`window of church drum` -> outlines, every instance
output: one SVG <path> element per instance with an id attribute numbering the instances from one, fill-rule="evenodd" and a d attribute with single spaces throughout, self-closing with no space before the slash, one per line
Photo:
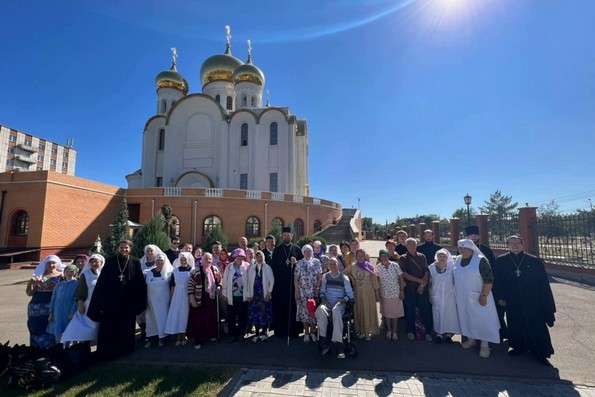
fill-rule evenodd
<path id="1" fill-rule="evenodd" d="M 216 95 L 215 100 L 219 105 L 220 103 L 220 95 Z"/>
<path id="2" fill-rule="evenodd" d="M 245 190 L 249 189 L 248 188 L 248 174 L 244 173 L 240 174 L 240 189 Z"/>
<path id="3" fill-rule="evenodd" d="M 269 191 L 272 192 L 278 192 L 278 174 L 276 173 L 270 173 L 269 178 Z"/>
<path id="4" fill-rule="evenodd" d="M 271 223 L 272 229 L 276 229 L 279 231 L 281 231 L 284 225 L 284 223 L 283 219 L 279 217 L 276 217 L 272 219 Z"/>
<path id="5" fill-rule="evenodd" d="M 247 96 L 244 95 L 242 99 L 242 104 L 244 107 L 247 106 Z"/>
<path id="6" fill-rule="evenodd" d="M 232 110 L 233 108 L 233 98 L 231 96 L 227 96 L 226 101 L 226 109 L 228 110 Z"/>
<path id="7" fill-rule="evenodd" d="M 255 99 L 255 98 L 253 95 L 251 98 L 251 107 L 255 107 L 255 102 L 256 104 Z"/>
<path id="8" fill-rule="evenodd" d="M 318 232 L 322 230 L 322 225 L 320 220 L 315 220 L 314 225 L 313 223 L 314 232 Z"/>
<path id="9" fill-rule="evenodd" d="M 278 143 L 278 126 L 277 122 L 272 122 L 270 125 L 270 145 L 277 145 Z"/>
<path id="10" fill-rule="evenodd" d="M 248 124 L 245 123 L 241 125 L 241 138 L 240 136 L 241 142 L 241 146 L 248 146 Z"/>
<path id="11" fill-rule="evenodd" d="M 159 130 L 158 145 L 158 150 L 162 151 L 163 149 L 164 151 L 165 135 L 165 131 L 163 128 Z"/>
<path id="12" fill-rule="evenodd" d="M 158 187 L 162 187 L 163 183 L 162 177 L 156 177 L 155 186 Z"/>
<path id="13" fill-rule="evenodd" d="M 293 232 L 296 237 L 302 237 L 304 234 L 304 223 L 302 219 L 298 218 L 294 221 L 293 230 Z"/>
<path id="14" fill-rule="evenodd" d="M 28 234 L 29 224 L 29 216 L 26 211 L 20 210 L 15 213 L 13 217 L 12 228 L 12 235 L 19 236 L 24 236 Z"/>
<path id="15" fill-rule="evenodd" d="M 205 237 L 209 235 L 213 230 L 217 228 L 221 229 L 222 228 L 222 224 L 221 220 L 218 216 L 212 215 L 213 216 L 206 217 L 203 223 L 203 236 Z"/>
<path id="16" fill-rule="evenodd" d="M 254 216 L 252 216 L 247 219 L 246 224 L 246 236 L 249 237 L 256 237 L 260 236 L 260 222 L 258 218 Z"/>

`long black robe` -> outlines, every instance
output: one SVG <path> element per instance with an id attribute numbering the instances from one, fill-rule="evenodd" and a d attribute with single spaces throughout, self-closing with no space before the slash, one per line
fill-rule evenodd
<path id="1" fill-rule="evenodd" d="M 298 336 L 301 329 L 301 323 L 296 322 L 296 304 L 293 283 L 293 269 L 295 268 L 286 262 L 293 256 L 298 260 L 303 258 L 301 250 L 297 245 L 293 244 L 287 245 L 283 243 L 275 248 L 273 252 L 272 260 L 270 265 L 272 269 L 275 281 L 272 293 L 273 328 L 277 337 L 287 337 L 289 324 L 289 335 L 293 337 Z"/>
<path id="2" fill-rule="evenodd" d="M 123 266 L 127 258 L 118 255 L 108 258 L 97 281 L 92 297 L 87 314 L 90 319 L 99 323 L 97 349 L 100 359 L 108 360 L 134 352 L 135 340 L 136 316 L 144 311 L 147 305 L 147 288 L 139 260 L 130 256 L 127 267 L 123 274 L 123 282 L 119 279 L 120 273 L 118 259 Z"/>
<path id="3" fill-rule="evenodd" d="M 272 256 L 274 251 L 274 247 L 272 251 L 269 251 L 266 247 L 263 251 L 265 258 L 265 263 L 269 264 L 270 265 L 272 261 Z"/>
<path id="4" fill-rule="evenodd" d="M 524 253 L 516 255 L 509 252 L 497 258 L 495 267 L 501 299 L 506 300 L 506 308 L 509 344 L 513 349 L 521 351 L 529 350 L 536 356 L 540 358 L 549 358 L 554 352 L 548 328 L 554 324 L 556 308 L 548 277 L 542 260 L 534 256 Z"/>
<path id="5" fill-rule="evenodd" d="M 435 253 L 443 247 L 432 242 L 424 242 L 424 243 L 417 246 L 417 252 L 424 254 L 426 257 L 427 263 L 428 265 L 432 264 L 435 260 Z"/>

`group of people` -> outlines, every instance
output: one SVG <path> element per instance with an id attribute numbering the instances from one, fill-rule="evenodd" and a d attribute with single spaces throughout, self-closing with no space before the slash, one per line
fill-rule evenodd
<path id="1" fill-rule="evenodd" d="M 162 346 L 170 340 L 178 346 L 191 342 L 197 350 L 205 343 L 218 340 L 223 332 L 236 342 L 250 333 L 252 342 L 257 343 L 267 339 L 271 331 L 280 338 L 303 337 L 304 342 L 318 342 L 323 355 L 333 349 L 339 358 L 343 358 L 344 314 L 348 307 L 353 308 L 355 333 L 366 341 L 381 333 L 390 341 L 399 340 L 398 319 L 405 317 L 407 339 L 449 344 L 455 334 L 462 335 L 462 348 L 469 349 L 479 344 L 481 357 L 490 357 L 489 343 L 499 343 L 507 337 L 511 356 L 529 351 L 544 364 L 553 352 L 547 326 L 553 326 L 555 307 L 547 276 L 540 260 L 524 252 L 522 239 L 515 235 L 508 239 L 510 252 L 495 259 L 490 249 L 478 243 L 479 231 L 474 226 L 466 229 L 467 238 L 458 241 L 456 255 L 434 243 L 432 230 L 425 231 L 422 245 L 402 231 L 396 233 L 397 242 L 389 238 L 375 265 L 356 240 L 326 247 L 318 240 L 298 248 L 288 227 L 282 230 L 282 241 L 278 244 L 272 235 L 251 247 L 244 236 L 230 253 L 217 241 L 210 248 L 210 253 L 175 240 L 167 251 L 148 244 L 140 260 L 131 256 L 132 242 L 120 241 L 117 254 L 105 259 L 100 255 L 78 256 L 72 265 L 64 266 L 57 256 L 50 256 L 40 262 L 27 286 L 27 294 L 32 297 L 28 310 L 28 323 L 32 345 L 45 348 L 55 344 L 96 343 L 99 358 L 109 359 L 134 351 L 137 325 L 142 329 L 145 347 Z"/>

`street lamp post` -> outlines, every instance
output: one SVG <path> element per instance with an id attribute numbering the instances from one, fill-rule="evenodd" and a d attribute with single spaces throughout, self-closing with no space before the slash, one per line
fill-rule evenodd
<path id="1" fill-rule="evenodd" d="M 467 193 L 464 197 L 464 202 L 467 207 L 467 224 L 470 225 L 471 223 L 470 219 L 471 217 L 470 210 L 470 206 L 472 201 L 472 197 Z"/>

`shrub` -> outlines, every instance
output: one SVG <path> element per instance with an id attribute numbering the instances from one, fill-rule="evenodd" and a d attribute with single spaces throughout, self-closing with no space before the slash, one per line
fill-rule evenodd
<path id="1" fill-rule="evenodd" d="M 145 225 L 139 230 L 134 238 L 133 255 L 134 255 L 140 258 L 144 255 L 144 248 L 146 245 L 153 244 L 157 246 L 164 251 L 170 248 L 170 240 L 168 236 L 164 231 L 164 223 L 161 215 L 157 214 Z"/>
<path id="2" fill-rule="evenodd" d="M 210 252 L 212 246 L 215 241 L 220 241 L 223 247 L 227 247 L 229 241 L 227 236 L 225 235 L 220 227 L 216 227 L 210 231 L 204 238 L 204 240 L 201 246 L 204 250 Z"/>

